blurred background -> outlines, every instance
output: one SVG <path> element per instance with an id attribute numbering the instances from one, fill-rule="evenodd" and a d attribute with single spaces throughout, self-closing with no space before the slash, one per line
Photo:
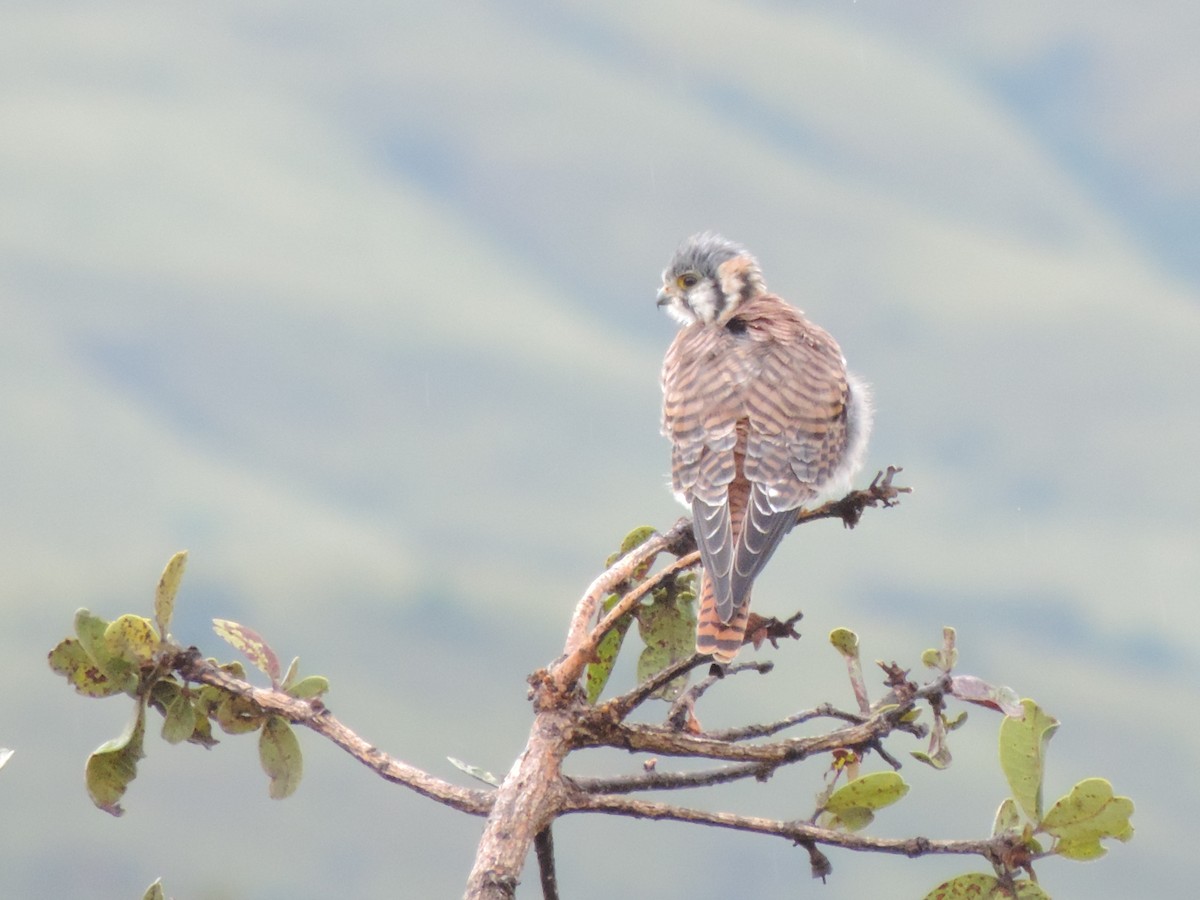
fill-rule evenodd
<path id="1" fill-rule="evenodd" d="M 44 663 L 80 605 L 104 616 L 149 611 L 157 576 L 174 550 L 191 551 L 174 627 L 177 639 L 230 659 L 208 622 L 227 617 L 258 628 L 284 657 L 332 678 L 331 709 L 381 749 L 456 781 L 450 755 L 502 774 L 523 746 L 530 720 L 524 676 L 556 656 L 574 603 L 629 528 L 670 525 L 682 512 L 667 492 L 668 446 L 658 432 L 658 366 L 675 327 L 653 304 L 661 270 L 683 236 L 712 227 L 752 248 L 773 287 L 838 337 L 853 368 L 873 384 L 878 411 L 867 473 L 897 463 L 914 494 L 849 531 L 826 521 L 793 532 L 755 591 L 760 613 L 805 612 L 803 641 L 757 654 L 779 662 L 772 676 L 730 680 L 699 711 L 709 727 L 773 718 L 825 701 L 854 706 L 842 663 L 825 639 L 834 626 L 857 630 L 866 656 L 914 666 L 947 624 L 959 628 L 960 670 L 1011 686 L 1063 721 L 1050 748 L 1047 801 L 1097 774 L 1136 801 L 1136 839 L 1089 865 L 1047 860 L 1037 870 L 1053 897 L 1189 896 L 1194 884 L 1197 723 L 1198 444 L 1200 364 L 1200 85 L 1195 4 L 1054 3 L 564 2 L 154 4 L 7 1 L 0 10 L 0 608 L 0 743 L 17 751 L 0 776 L 0 896 L 134 898 L 159 875 L 175 898 L 458 897 L 482 825 L 387 784 L 306 732 L 306 778 L 293 799 L 270 802 L 252 738 L 228 738 L 212 751 L 165 745 L 154 732 L 119 821 L 92 808 L 81 777 L 87 753 L 125 728 L 131 703 L 77 698 Z M 970 860 L 880 858 L 833 851 L 829 884 L 811 882 L 806 853 L 779 841 L 674 825 L 574 816 L 555 826 L 563 897 L 919 898 L 946 876 L 982 868 Z M 908 761 L 909 797 L 877 816 L 876 835 L 983 838 L 1006 788 L 996 760 L 997 716 L 973 708 L 942 774 Z M 807 817 L 822 780 L 819 762 L 757 785 L 718 789 L 696 803 L 783 818 Z M 596 753 L 571 760 L 572 772 L 637 772 L 640 758 Z M 903 759 L 924 745 L 902 736 L 888 746 Z M 539 896 L 532 863 L 520 896 Z"/>

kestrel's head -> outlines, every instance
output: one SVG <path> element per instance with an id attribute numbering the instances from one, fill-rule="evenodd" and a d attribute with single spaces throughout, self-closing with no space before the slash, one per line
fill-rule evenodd
<path id="1" fill-rule="evenodd" d="M 663 284 L 657 296 L 658 306 L 665 306 L 671 315 L 685 325 L 695 322 L 724 324 L 732 317 L 742 302 L 766 291 L 758 261 L 745 248 L 712 232 L 705 232 L 688 238 L 677 250 L 663 274 Z"/>

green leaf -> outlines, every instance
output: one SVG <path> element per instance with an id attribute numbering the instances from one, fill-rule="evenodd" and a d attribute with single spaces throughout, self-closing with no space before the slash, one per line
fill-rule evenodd
<path id="1" fill-rule="evenodd" d="M 997 811 L 991 833 L 993 837 L 1006 833 L 1015 832 L 1021 830 L 1021 822 L 1016 803 L 1010 796 L 1002 802 Z"/>
<path id="2" fill-rule="evenodd" d="M 310 675 L 302 679 L 285 690 L 288 694 L 299 699 L 308 699 L 321 696 L 329 691 L 330 685 L 327 677 L 316 675 Z"/>
<path id="3" fill-rule="evenodd" d="M 265 719 L 270 718 L 253 701 L 246 697 L 218 689 L 220 694 L 212 713 L 218 724 L 226 733 L 233 734 L 249 733 L 263 726 Z"/>
<path id="4" fill-rule="evenodd" d="M 1095 859 L 1106 854 L 1106 849 L 1099 843 L 1102 838 L 1114 838 L 1124 842 L 1133 837 L 1133 828 L 1129 820 L 1135 807 L 1129 797 L 1114 797 L 1110 782 L 1100 778 L 1090 778 L 1077 783 L 1067 795 L 1059 799 L 1042 819 L 1042 829 L 1057 838 L 1056 853 L 1067 858 L 1079 860 Z"/>
<path id="5" fill-rule="evenodd" d="M 589 704 L 594 705 L 599 699 L 610 676 L 626 634 L 633 620 L 633 615 L 627 615 L 618 620 L 610 631 L 601 639 L 596 650 L 596 659 L 587 665 L 584 676 L 586 696 Z M 607 613 L 620 600 L 616 594 L 608 596 L 603 606 L 603 614 Z"/>
<path id="6" fill-rule="evenodd" d="M 931 648 L 927 649 L 922 653 L 921 660 L 926 667 L 948 672 L 952 670 L 958 661 L 958 652 L 955 645 L 956 641 L 956 632 L 953 627 L 945 626 L 943 630 L 943 647 L 939 649 Z"/>
<path id="7" fill-rule="evenodd" d="M 110 622 L 92 614 L 85 608 L 81 608 L 75 613 L 74 626 L 77 637 L 84 648 L 95 661 L 102 662 L 108 655 L 104 646 L 104 634 Z"/>
<path id="8" fill-rule="evenodd" d="M 932 754 L 922 751 L 910 751 L 910 755 L 917 760 L 926 764 L 936 769 L 941 770 L 948 768 L 952 761 L 951 753 L 943 742 Z"/>
<path id="9" fill-rule="evenodd" d="M 152 883 L 144 894 L 142 900 L 165 900 L 165 894 L 162 887 L 161 878 Z"/>
<path id="10" fill-rule="evenodd" d="M 189 740 L 193 737 L 197 723 L 197 713 L 190 698 L 178 683 L 172 680 L 162 679 L 155 683 L 152 689 L 152 702 L 163 712 L 164 720 L 161 733 L 164 740 L 173 745 Z"/>
<path id="11" fill-rule="evenodd" d="M 157 585 L 154 605 L 155 621 L 161 635 L 166 636 L 173 613 L 175 598 L 186 566 L 188 555 L 186 549 L 173 555 L 166 565 Z"/>
<path id="12" fill-rule="evenodd" d="M 611 567 L 622 557 L 649 540 L 655 533 L 655 529 L 650 526 L 639 526 L 628 533 L 622 540 L 619 551 L 609 556 L 606 561 L 606 567 Z M 646 565 L 638 570 L 634 577 L 638 579 L 642 578 L 650 565 L 649 560 Z"/>
<path id="13" fill-rule="evenodd" d="M 874 811 L 861 807 L 850 807 L 837 814 L 823 812 L 818 822 L 821 828 L 851 832 L 859 831 L 871 824 L 874 819 Z"/>
<path id="14" fill-rule="evenodd" d="M 285 691 L 289 691 L 297 675 L 299 662 L 299 657 L 294 657 L 284 675 L 280 685 L 281 689 Z"/>
<path id="15" fill-rule="evenodd" d="M 500 787 L 500 780 L 490 772 L 479 767 L 467 763 L 453 757 L 447 757 L 448 761 L 457 768 L 474 778 L 485 783 L 495 787 Z"/>
<path id="16" fill-rule="evenodd" d="M 202 714 L 197 709 L 196 714 L 195 727 L 192 734 L 188 739 L 188 743 L 193 743 L 208 749 L 220 742 L 213 737 L 211 722 L 207 716 Z M 193 709 L 197 708 L 193 702 Z"/>
<path id="17" fill-rule="evenodd" d="M 283 799 L 291 795 L 298 788 L 302 774 L 302 755 L 298 740 L 290 724 L 280 716 L 272 716 L 267 719 L 259 738 L 259 754 L 262 767 L 270 778 L 269 795 L 272 799 Z"/>
<path id="18" fill-rule="evenodd" d="M 893 804 L 907 794 L 909 787 L 897 773 L 889 771 L 868 774 L 849 782 L 834 792 L 825 805 L 825 810 L 837 812 L 854 807 L 862 807 L 873 810 L 877 810 Z"/>
<path id="19" fill-rule="evenodd" d="M 281 672 L 280 663 L 274 651 L 258 633 L 250 628 L 228 620 L 213 619 L 213 627 L 217 635 L 245 655 L 252 663 L 269 677 L 275 686 L 279 683 Z"/>
<path id="20" fill-rule="evenodd" d="M 690 656 L 694 652 L 696 624 L 696 615 L 693 603 L 670 596 L 670 592 L 664 591 L 662 596 L 656 596 L 655 601 L 638 608 L 637 615 L 640 634 L 646 645 L 639 657 L 636 677 L 640 684 L 673 663 Z M 670 701 L 676 699 L 687 684 L 687 675 L 674 679 L 655 692 L 654 696 Z"/>
<path id="21" fill-rule="evenodd" d="M 853 831 L 863 828 L 873 820 L 874 812 L 898 801 L 908 792 L 909 787 L 896 772 L 880 772 L 866 775 L 845 784 L 831 795 L 824 805 L 827 827 Z"/>
<path id="22" fill-rule="evenodd" d="M 1000 896 L 996 892 L 1000 882 L 994 875 L 981 873 L 971 873 L 956 877 L 937 886 L 925 896 L 922 900 L 987 900 Z"/>
<path id="23" fill-rule="evenodd" d="M 1057 720 L 1043 712 L 1033 700 L 1026 699 L 1021 702 L 1024 709 L 1024 718 L 1006 717 L 1000 726 L 1000 762 L 1014 798 L 1025 814 L 1035 825 L 1040 825 L 1042 818 L 1042 784 L 1047 743 L 1059 726 Z"/>
<path id="24" fill-rule="evenodd" d="M 129 683 L 128 679 L 116 680 L 108 676 L 86 651 L 79 640 L 72 638 L 67 638 L 54 648 L 48 656 L 49 665 L 54 672 L 64 676 L 75 690 L 82 695 L 95 698 L 111 696 L 124 692 Z"/>
<path id="25" fill-rule="evenodd" d="M 968 718 L 968 714 L 965 710 L 959 712 L 959 714 L 951 718 L 943 715 L 943 723 L 947 732 L 955 730 L 965 724 Z"/>
<path id="26" fill-rule="evenodd" d="M 151 663 L 160 645 L 159 636 L 150 620 L 144 617 L 126 614 L 109 624 L 104 633 L 104 645 L 110 657 L 125 662 L 135 670 Z"/>
<path id="27" fill-rule="evenodd" d="M 134 719 L 121 736 L 102 745 L 90 755 L 86 765 L 86 782 L 89 795 L 97 807 L 115 816 L 124 814 L 119 801 L 136 775 L 137 762 L 144 757 L 143 747 L 145 726 L 145 703 L 138 702 Z"/>

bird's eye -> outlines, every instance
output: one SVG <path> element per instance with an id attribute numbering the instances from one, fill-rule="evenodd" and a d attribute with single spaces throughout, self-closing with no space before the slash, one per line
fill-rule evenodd
<path id="1" fill-rule="evenodd" d="M 689 272 L 681 275 L 676 279 L 679 286 L 685 289 L 689 289 L 693 287 L 697 284 L 699 279 L 697 275 L 694 273 Z"/>

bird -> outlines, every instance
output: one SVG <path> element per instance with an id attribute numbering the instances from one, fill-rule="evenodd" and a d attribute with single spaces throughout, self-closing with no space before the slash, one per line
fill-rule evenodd
<path id="1" fill-rule="evenodd" d="M 867 385 L 848 371 L 839 343 L 792 305 L 767 289 L 759 261 L 742 246 L 711 231 L 690 236 L 678 247 L 664 272 L 656 303 L 682 325 L 665 355 L 661 378 L 663 392 L 662 431 L 671 441 L 671 487 L 677 499 L 691 511 L 693 530 L 702 561 L 695 649 L 722 666 L 732 662 L 745 640 L 752 584 L 807 504 L 810 508 L 846 490 L 863 460 L 874 414 Z"/>

